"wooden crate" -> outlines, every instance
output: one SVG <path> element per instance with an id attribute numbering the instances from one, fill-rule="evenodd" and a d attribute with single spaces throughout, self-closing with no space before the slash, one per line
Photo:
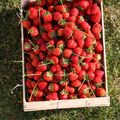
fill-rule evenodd
<path id="1" fill-rule="evenodd" d="M 24 58 L 24 50 L 23 46 L 24 42 L 24 36 L 23 32 L 24 33 L 22 25 L 21 26 L 21 33 L 22 49 L 22 62 L 23 60 L 22 64 L 23 78 L 23 105 L 24 111 L 33 111 L 42 110 L 55 109 L 72 108 L 88 107 L 105 106 L 110 106 L 110 97 L 108 95 L 108 88 L 107 79 L 106 62 L 106 58 L 105 45 L 105 41 L 104 24 L 104 20 L 103 15 L 104 17 L 103 10 L 103 3 L 101 3 L 102 19 L 102 32 L 103 48 L 103 61 L 104 59 L 103 63 L 105 70 L 105 83 L 106 93 L 107 93 L 105 97 L 90 98 L 78 99 L 61 100 L 49 101 L 32 102 L 28 102 L 26 101 L 25 86 L 25 75 Z M 36 1 L 34 0 L 22 0 L 21 4 L 21 8 L 23 8 L 23 6 L 24 6 L 30 1 Z M 21 20 L 23 15 L 23 10 L 21 9 Z"/>

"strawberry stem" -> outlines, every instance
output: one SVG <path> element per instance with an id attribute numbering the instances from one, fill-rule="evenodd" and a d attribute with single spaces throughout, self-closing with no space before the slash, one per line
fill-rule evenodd
<path id="1" fill-rule="evenodd" d="M 89 81 L 88 80 L 88 84 L 91 91 L 93 95 L 95 95 L 94 91 L 92 89 Z"/>

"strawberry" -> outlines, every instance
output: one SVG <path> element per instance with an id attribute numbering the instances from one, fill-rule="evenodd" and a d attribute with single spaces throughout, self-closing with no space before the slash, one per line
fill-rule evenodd
<path id="1" fill-rule="evenodd" d="M 72 94 L 75 93 L 75 88 L 68 86 L 66 86 L 65 88 L 65 92 L 66 91 Z"/>
<path id="2" fill-rule="evenodd" d="M 64 35 L 64 30 L 65 29 L 62 28 L 58 29 L 57 34 L 59 37 L 60 37 Z"/>
<path id="3" fill-rule="evenodd" d="M 56 37 L 56 33 L 55 30 L 51 30 L 48 32 L 48 36 L 50 39 L 54 39 Z"/>
<path id="4" fill-rule="evenodd" d="M 57 21 L 61 20 L 63 16 L 62 15 L 62 14 L 58 12 L 54 12 L 53 17 L 55 21 Z"/>
<path id="5" fill-rule="evenodd" d="M 58 94 L 55 92 L 51 93 L 50 93 L 46 96 L 46 100 L 58 100 Z"/>
<path id="6" fill-rule="evenodd" d="M 96 70 L 96 66 L 95 63 L 91 62 L 89 64 L 88 70 L 94 72 Z"/>
<path id="7" fill-rule="evenodd" d="M 101 59 L 101 55 L 99 54 L 93 54 L 93 61 L 96 62 L 100 61 Z"/>
<path id="8" fill-rule="evenodd" d="M 102 79 L 99 77 L 95 77 L 94 80 L 93 80 L 96 86 L 101 86 L 102 82 Z"/>
<path id="9" fill-rule="evenodd" d="M 43 91 L 47 86 L 47 82 L 45 81 L 40 81 L 38 84 L 38 88 Z"/>
<path id="10" fill-rule="evenodd" d="M 80 25 L 83 30 L 87 31 L 91 29 L 91 27 L 88 22 L 84 21 L 83 22 L 82 21 Z"/>
<path id="11" fill-rule="evenodd" d="M 88 62 L 84 62 L 83 64 L 82 62 L 82 70 L 88 70 L 89 66 L 89 63 Z"/>
<path id="12" fill-rule="evenodd" d="M 81 66 L 77 64 L 74 64 L 73 67 L 73 71 L 78 74 L 81 70 Z"/>
<path id="13" fill-rule="evenodd" d="M 27 79 L 25 84 L 27 88 L 31 89 L 32 88 L 31 81 L 30 79 Z"/>
<path id="14" fill-rule="evenodd" d="M 66 19 L 62 19 L 58 21 L 58 25 L 61 27 L 65 27 L 66 23 L 67 23 Z"/>
<path id="15" fill-rule="evenodd" d="M 36 55 L 39 54 L 40 50 L 39 51 L 39 47 L 40 46 L 36 45 L 33 50 Z"/>
<path id="16" fill-rule="evenodd" d="M 48 33 L 51 29 L 52 31 L 52 24 L 48 23 L 47 23 L 43 25 L 44 28 Z"/>
<path id="17" fill-rule="evenodd" d="M 85 76 L 86 72 L 83 70 L 81 70 L 78 74 L 78 76 L 79 80 L 83 80 Z"/>
<path id="18" fill-rule="evenodd" d="M 41 9 L 40 12 L 40 17 L 42 17 L 42 19 L 47 11 L 45 9 Z"/>
<path id="19" fill-rule="evenodd" d="M 94 15 L 100 13 L 100 9 L 98 5 L 95 3 L 91 6 L 90 10 L 91 8 L 91 14 Z"/>
<path id="20" fill-rule="evenodd" d="M 63 19 L 66 19 L 70 17 L 70 16 L 69 12 L 64 12 L 63 14 L 62 12 Z"/>
<path id="21" fill-rule="evenodd" d="M 55 11 L 54 10 L 54 6 L 52 5 L 48 7 L 48 11 L 51 12 Z"/>
<path id="22" fill-rule="evenodd" d="M 32 7 L 28 10 L 28 17 L 33 20 L 34 18 L 35 20 L 38 16 L 38 12 L 36 8 Z"/>
<path id="23" fill-rule="evenodd" d="M 72 29 L 73 31 L 76 27 L 76 24 L 73 22 L 67 22 L 66 25 L 66 27 L 68 27 Z"/>
<path id="24" fill-rule="evenodd" d="M 94 72 L 96 77 L 98 77 L 102 78 L 104 74 L 104 71 L 102 70 L 95 70 L 95 72 Z"/>
<path id="25" fill-rule="evenodd" d="M 24 28 L 29 29 L 31 26 L 31 22 L 28 20 L 22 20 L 22 24 Z"/>
<path id="26" fill-rule="evenodd" d="M 60 60 L 60 64 L 63 68 L 67 68 L 69 64 L 69 60 L 64 58 L 61 58 Z"/>
<path id="27" fill-rule="evenodd" d="M 36 74 L 34 76 L 34 80 L 37 81 L 41 78 L 42 72 L 38 71 L 37 71 L 33 74 Z"/>
<path id="28" fill-rule="evenodd" d="M 96 42 L 95 49 L 97 52 L 102 52 L 103 48 L 102 44 L 100 42 Z"/>
<path id="29" fill-rule="evenodd" d="M 37 70 L 41 72 L 43 72 L 47 70 L 47 66 L 43 63 L 39 63 L 37 67 Z"/>
<path id="30" fill-rule="evenodd" d="M 83 48 L 85 43 L 84 39 L 80 39 L 76 41 L 78 42 L 77 43 L 78 47 Z"/>
<path id="31" fill-rule="evenodd" d="M 102 97 L 106 96 L 106 92 L 104 88 L 97 88 L 95 92 L 98 97 Z"/>
<path id="32" fill-rule="evenodd" d="M 43 77 L 45 81 L 49 82 L 53 80 L 53 76 L 52 72 L 48 71 L 44 73 Z"/>
<path id="33" fill-rule="evenodd" d="M 73 38 L 76 40 L 78 40 L 83 38 L 84 36 L 83 32 L 77 29 L 75 31 L 74 29 Z"/>
<path id="34" fill-rule="evenodd" d="M 40 60 L 44 60 L 45 58 L 45 56 L 43 52 L 39 52 L 39 56 Z"/>
<path id="35" fill-rule="evenodd" d="M 41 24 L 41 20 L 38 18 L 37 18 L 33 20 L 33 22 L 35 26 L 39 26 Z"/>
<path id="36" fill-rule="evenodd" d="M 77 56 L 72 55 L 70 59 L 72 63 L 77 64 L 79 63 L 79 57 Z"/>
<path id="37" fill-rule="evenodd" d="M 52 55 L 56 56 L 60 56 L 61 53 L 60 48 L 54 48 L 52 51 Z"/>
<path id="38" fill-rule="evenodd" d="M 76 21 L 76 17 L 75 16 L 71 16 L 66 20 L 69 22 L 75 22 Z"/>
<path id="39" fill-rule="evenodd" d="M 72 54 L 72 50 L 70 49 L 65 49 L 63 52 L 63 56 L 66 58 L 70 58 L 70 57 Z"/>
<path id="40" fill-rule="evenodd" d="M 27 77 L 29 78 L 33 78 L 34 71 L 32 70 L 28 70 L 27 73 Z"/>
<path id="41" fill-rule="evenodd" d="M 53 4 L 54 0 L 46 0 L 48 6 Z"/>
<path id="42" fill-rule="evenodd" d="M 85 21 L 84 17 L 82 16 L 78 16 L 76 20 L 77 23 L 80 24 L 84 21 Z"/>
<path id="43" fill-rule="evenodd" d="M 37 5 L 41 6 L 41 7 L 45 6 L 46 2 L 45 0 L 36 0 Z"/>
<path id="44" fill-rule="evenodd" d="M 88 5 L 89 7 L 89 2 L 86 0 L 82 0 L 78 2 L 77 5 L 77 6 L 82 8 L 83 9 L 87 9 Z"/>
<path id="45" fill-rule="evenodd" d="M 78 92 L 79 96 L 84 95 L 88 95 L 89 91 L 89 87 L 85 84 L 83 84 L 80 88 Z"/>
<path id="46" fill-rule="evenodd" d="M 84 59 L 84 62 L 90 62 L 93 58 L 93 54 L 91 53 L 87 53 L 85 57 L 88 57 Z"/>
<path id="47" fill-rule="evenodd" d="M 90 20 L 94 23 L 99 23 L 101 20 L 101 12 L 99 12 L 99 13 L 94 15 L 90 15 Z"/>
<path id="48" fill-rule="evenodd" d="M 68 97 L 70 99 L 77 99 L 77 95 L 73 94 L 69 94 Z"/>
<path id="49" fill-rule="evenodd" d="M 30 26 L 29 32 L 32 37 L 35 37 L 39 35 L 39 33 L 38 29 L 34 26 L 32 26 L 31 28 Z"/>
<path id="50" fill-rule="evenodd" d="M 76 8 L 72 8 L 70 11 L 70 15 L 73 16 L 77 17 L 79 14 L 79 10 Z"/>
<path id="51" fill-rule="evenodd" d="M 59 60 L 58 57 L 54 56 L 52 56 L 51 55 L 50 60 L 53 64 L 58 64 Z"/>
<path id="52" fill-rule="evenodd" d="M 68 92 L 63 89 L 60 93 L 59 98 L 63 100 L 68 99 Z"/>
<path id="53" fill-rule="evenodd" d="M 88 71 L 87 74 L 89 79 L 92 80 L 93 80 L 95 76 L 93 72 L 94 71 Z"/>
<path id="54" fill-rule="evenodd" d="M 69 39 L 67 42 L 67 47 L 71 49 L 76 47 L 77 45 L 77 43 L 73 40 L 75 39 Z"/>
<path id="55" fill-rule="evenodd" d="M 32 70 L 33 68 L 32 64 L 28 62 L 25 64 L 25 65 L 26 70 L 29 71 L 27 70 Z"/>
<path id="56" fill-rule="evenodd" d="M 44 41 L 49 41 L 48 34 L 47 32 L 43 32 L 41 36 Z"/>
<path id="57" fill-rule="evenodd" d="M 85 47 L 87 48 L 91 47 L 94 43 L 94 42 L 93 38 L 89 37 L 88 36 L 85 40 Z"/>
<path id="58" fill-rule="evenodd" d="M 39 97 L 39 98 L 43 96 L 43 91 L 36 89 L 35 88 L 35 92 L 34 90 L 33 96 L 38 97 Z"/>
<path id="59" fill-rule="evenodd" d="M 66 39 L 70 38 L 72 36 L 73 32 L 73 30 L 71 28 L 67 27 L 65 27 L 64 30 L 64 35 Z"/>
<path id="60" fill-rule="evenodd" d="M 62 4 L 63 5 L 59 5 L 55 6 L 55 10 L 58 12 L 64 13 L 65 11 L 66 13 L 66 5 Z"/>
<path id="61" fill-rule="evenodd" d="M 68 77 L 69 77 L 70 82 L 71 81 L 75 81 L 78 77 L 78 75 L 76 73 L 72 72 L 70 72 Z"/>
<path id="62" fill-rule="evenodd" d="M 32 81 L 31 84 L 32 88 L 34 89 L 36 85 L 36 82 Z"/>
<path id="63" fill-rule="evenodd" d="M 96 66 L 96 69 L 101 69 L 101 63 L 99 62 L 95 62 Z"/>
<path id="64" fill-rule="evenodd" d="M 60 70 L 56 72 L 55 77 L 56 79 L 61 80 L 62 80 L 62 79 L 64 76 L 64 72 L 61 70 Z"/>
<path id="65" fill-rule="evenodd" d="M 101 35 L 100 35 L 102 28 L 102 27 L 99 23 L 95 23 L 92 27 L 92 32 L 94 35 L 96 39 L 100 39 Z"/>
<path id="66" fill-rule="evenodd" d="M 62 87 L 66 87 L 69 83 L 69 81 L 67 80 L 60 80 L 59 83 Z"/>
<path id="67" fill-rule="evenodd" d="M 79 98 L 87 98 L 88 96 L 84 94 L 83 95 L 79 95 Z"/>
<path id="68" fill-rule="evenodd" d="M 79 47 L 75 47 L 73 50 L 74 53 L 79 56 L 80 54 L 81 56 L 82 51 L 83 50 Z"/>
<path id="69" fill-rule="evenodd" d="M 24 51 L 28 52 L 32 50 L 32 46 L 30 42 L 26 41 L 28 42 L 24 42 L 24 47 L 23 45 Z"/>
<path id="70" fill-rule="evenodd" d="M 81 85 L 81 81 L 77 79 L 77 80 L 71 82 L 71 86 L 77 88 L 75 87 L 79 87 Z"/>
<path id="71" fill-rule="evenodd" d="M 48 88 L 50 92 L 57 92 L 59 90 L 59 86 L 55 83 L 50 83 L 52 84 L 49 84 Z"/>
<path id="72" fill-rule="evenodd" d="M 52 67 L 51 65 L 50 71 L 53 73 L 55 73 L 57 70 L 55 65 L 53 65 Z"/>
<path id="73" fill-rule="evenodd" d="M 52 15 L 49 11 L 46 11 L 46 12 L 43 16 L 44 23 L 52 22 L 52 18 L 53 20 Z"/>
<path id="74" fill-rule="evenodd" d="M 65 42 L 63 40 L 59 40 L 56 45 L 58 49 L 59 47 L 61 51 L 62 49 L 63 51 L 63 49 L 65 46 Z"/>
<path id="75" fill-rule="evenodd" d="M 47 51 L 47 48 L 45 43 L 44 43 L 40 45 L 40 51 L 44 51 L 43 52 Z"/>

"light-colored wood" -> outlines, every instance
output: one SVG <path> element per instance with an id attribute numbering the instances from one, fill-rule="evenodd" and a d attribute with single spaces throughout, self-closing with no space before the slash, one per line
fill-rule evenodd
<path id="1" fill-rule="evenodd" d="M 22 63 L 23 79 L 23 105 L 24 111 L 33 111 L 42 110 L 55 109 L 72 108 L 88 107 L 103 106 L 109 106 L 110 104 L 110 97 L 108 95 L 108 90 L 107 77 L 106 64 L 106 60 L 105 43 L 105 39 L 104 26 L 103 9 L 103 3 L 101 4 L 102 18 L 102 29 L 103 27 L 102 31 L 103 49 L 103 57 L 104 61 L 103 62 L 105 70 L 105 81 L 106 93 L 107 91 L 106 97 L 90 98 L 80 99 L 64 100 L 50 101 L 34 102 L 26 102 L 25 85 L 25 75 L 24 77 L 25 73 L 24 60 L 24 50 L 23 46 L 24 42 L 24 36 L 23 32 L 24 33 L 22 25 L 21 26 L 21 33 L 22 49 Z M 25 7 L 23 6 L 29 2 L 27 1 L 36 1 L 34 0 L 22 0 L 21 5 L 21 21 L 22 19 L 23 13 L 22 8 Z"/>
<path id="2" fill-rule="evenodd" d="M 42 110 L 57 109 L 69 108 L 73 108 L 88 107 L 103 106 L 109 106 L 110 104 L 110 97 L 101 97 L 97 98 L 92 98 L 80 99 L 64 100 L 47 101 L 37 102 L 25 102 L 24 111 L 35 111 Z"/>

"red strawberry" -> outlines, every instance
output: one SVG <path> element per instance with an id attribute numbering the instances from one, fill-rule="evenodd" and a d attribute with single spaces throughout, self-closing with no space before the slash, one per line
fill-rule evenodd
<path id="1" fill-rule="evenodd" d="M 69 81 L 67 80 L 63 80 L 59 81 L 59 83 L 62 87 L 66 87 L 69 83 Z"/>
<path id="2" fill-rule="evenodd" d="M 83 22 L 82 21 L 80 25 L 83 30 L 87 31 L 91 29 L 91 27 L 88 22 L 84 21 Z"/>
<path id="3" fill-rule="evenodd" d="M 100 42 L 96 42 L 95 49 L 97 52 L 102 52 L 103 48 L 102 44 Z"/>
<path id="4" fill-rule="evenodd" d="M 28 70 L 27 73 L 27 77 L 29 78 L 33 78 L 34 74 L 33 76 L 34 72 L 33 70 Z"/>
<path id="5" fill-rule="evenodd" d="M 49 84 L 48 88 L 50 92 L 57 92 L 59 90 L 59 86 L 55 83 L 50 83 L 52 84 Z"/>
<path id="6" fill-rule="evenodd" d="M 63 56 L 66 58 L 70 58 L 70 57 L 72 54 L 72 50 L 70 49 L 65 49 L 63 52 Z"/>
<path id="7" fill-rule="evenodd" d="M 79 15 L 79 10 L 76 8 L 72 8 L 70 11 L 70 15 L 72 16 L 76 16 L 75 17 Z"/>
<path id="8" fill-rule="evenodd" d="M 33 68 L 32 64 L 28 62 L 25 64 L 25 65 L 26 70 L 29 71 L 27 70 L 32 70 Z"/>
<path id="9" fill-rule="evenodd" d="M 58 25 L 61 27 L 65 27 L 66 23 L 67 23 L 66 19 L 62 19 L 58 21 Z"/>
<path id="10" fill-rule="evenodd" d="M 63 14 L 62 12 L 63 18 L 64 19 L 66 19 L 70 17 L 70 16 L 69 12 L 64 12 Z"/>
<path id="11" fill-rule="evenodd" d="M 43 77 L 45 81 L 49 82 L 53 80 L 53 76 L 52 72 L 48 71 L 44 73 Z"/>
<path id="12" fill-rule="evenodd" d="M 63 40 L 59 40 L 56 45 L 56 46 L 62 50 L 65 46 L 65 42 Z"/>
<path id="13" fill-rule="evenodd" d="M 34 73 L 35 75 L 34 76 L 34 80 L 37 81 L 41 78 L 42 72 L 38 71 Z"/>
<path id="14" fill-rule="evenodd" d="M 52 14 L 48 11 L 47 10 L 43 17 L 44 23 L 52 22 Z"/>
<path id="15" fill-rule="evenodd" d="M 102 82 L 102 79 L 99 77 L 95 77 L 94 80 L 93 80 L 96 86 L 101 86 Z"/>
<path id="16" fill-rule="evenodd" d="M 68 99 L 68 92 L 63 89 L 60 93 L 59 98 L 63 100 Z"/>
<path id="17" fill-rule="evenodd" d="M 77 95 L 73 94 L 69 94 L 68 97 L 70 99 L 77 99 Z"/>
<path id="18" fill-rule="evenodd" d="M 29 29 L 31 25 L 31 22 L 28 20 L 22 20 L 22 24 L 24 28 Z"/>
<path id="19" fill-rule="evenodd" d="M 38 84 L 38 88 L 43 91 L 47 86 L 47 82 L 45 81 L 40 81 Z"/>
<path id="20" fill-rule="evenodd" d="M 41 38 L 45 41 L 49 41 L 48 34 L 47 32 L 43 32 L 41 37 L 43 37 Z"/>
<path id="21" fill-rule="evenodd" d="M 54 12 L 53 16 L 55 21 L 57 21 L 61 20 L 63 16 L 62 15 L 62 14 L 58 12 Z"/>
<path id="22" fill-rule="evenodd" d="M 52 55 L 56 56 L 60 56 L 61 53 L 60 48 L 54 48 L 52 51 Z"/>
<path id="23" fill-rule="evenodd" d="M 70 59 L 72 63 L 77 64 L 79 63 L 79 57 L 77 56 L 72 55 Z"/>
<path id="24" fill-rule="evenodd" d="M 77 5 L 78 6 L 82 8 L 83 9 L 87 9 L 88 5 L 89 7 L 89 2 L 86 0 L 82 0 L 78 2 Z"/>
<path id="25" fill-rule="evenodd" d="M 56 33 L 55 30 L 51 30 L 48 32 L 48 36 L 50 39 L 54 39 L 56 37 Z"/>
<path id="26" fill-rule="evenodd" d="M 39 63 L 37 67 L 37 70 L 41 72 L 43 72 L 47 70 L 47 66 L 43 63 L 44 64 L 40 63 Z"/>
<path id="27" fill-rule="evenodd" d="M 75 39 L 69 39 L 67 42 L 67 47 L 71 49 L 76 47 L 77 45 L 77 43 L 73 40 Z"/>
<path id="28" fill-rule="evenodd" d="M 69 77 L 70 82 L 71 81 L 75 81 L 78 77 L 78 75 L 76 73 L 72 72 L 70 72 L 68 77 Z"/>
<path id="29" fill-rule="evenodd" d="M 101 59 L 101 55 L 99 54 L 93 54 L 93 61 L 96 62 L 100 61 Z"/>
<path id="30" fill-rule="evenodd" d="M 59 5 L 55 6 L 55 10 L 58 12 L 64 13 L 65 11 L 66 13 L 66 5 L 62 4 L 63 5 Z"/>
<path id="31" fill-rule="evenodd" d="M 76 24 L 73 22 L 67 22 L 66 25 L 66 27 L 68 27 L 74 30 L 76 28 Z"/>
<path id="32" fill-rule="evenodd" d="M 90 10 L 91 8 L 91 14 L 94 15 L 100 13 L 100 9 L 98 5 L 95 3 L 91 6 Z"/>
<path id="33" fill-rule="evenodd" d="M 48 12 L 44 9 L 41 9 L 40 12 L 40 17 L 42 17 L 43 18 L 45 13 Z"/>
<path id="34" fill-rule="evenodd" d="M 42 8 L 46 3 L 46 1 L 44 0 L 36 0 L 37 5 L 41 6 Z"/>
<path id="35" fill-rule="evenodd" d="M 74 64 L 73 67 L 73 71 L 78 74 L 81 70 L 81 66 L 77 64 Z"/>
<path id="36" fill-rule="evenodd" d="M 92 80 L 93 80 L 95 76 L 93 72 L 94 71 L 88 71 L 87 74 L 89 79 Z"/>
<path id="37" fill-rule="evenodd" d="M 52 67 L 51 65 L 50 71 L 53 73 L 55 73 L 57 70 L 55 65 L 53 65 Z"/>
<path id="38" fill-rule="evenodd" d="M 38 18 L 37 18 L 33 20 L 33 22 L 35 26 L 39 26 L 41 24 L 41 20 Z"/>
<path id="39" fill-rule="evenodd" d="M 43 25 L 44 28 L 48 33 L 51 29 L 52 31 L 52 24 L 48 23 L 47 23 Z"/>
<path id="40" fill-rule="evenodd" d="M 28 52 L 32 50 L 32 46 L 30 42 L 26 41 L 28 42 L 25 42 L 23 48 L 24 46 L 24 51 Z"/>
<path id="41" fill-rule="evenodd" d="M 79 79 L 82 80 L 83 80 L 86 73 L 84 70 L 81 70 L 78 75 Z"/>
<path id="42" fill-rule="evenodd" d="M 54 10 L 54 6 L 52 5 L 48 7 L 48 11 L 51 12 L 55 11 Z"/>
<path id="43" fill-rule="evenodd" d="M 73 51 L 76 55 L 80 56 L 82 52 L 82 49 L 79 47 L 75 47 L 73 50 Z"/>
<path id="44" fill-rule="evenodd" d="M 60 37 L 64 35 L 64 30 L 65 29 L 62 28 L 58 29 L 57 33 L 59 37 Z"/>
<path id="45" fill-rule="evenodd" d="M 81 81 L 77 79 L 78 80 L 76 80 L 72 82 L 71 81 L 71 86 L 77 88 L 75 87 L 79 87 L 81 85 Z"/>
<path id="46" fill-rule="evenodd" d="M 32 81 L 31 84 L 32 88 L 34 89 L 36 85 L 36 82 Z"/>
<path id="47" fill-rule="evenodd" d="M 48 6 L 53 4 L 54 0 L 46 0 Z"/>
<path id="48" fill-rule="evenodd" d="M 94 43 L 94 42 L 93 38 L 89 37 L 88 36 L 85 40 L 85 47 L 87 48 L 91 47 Z"/>
<path id="49" fill-rule="evenodd" d="M 58 94 L 55 92 L 51 93 L 50 93 L 46 96 L 46 100 L 58 100 Z"/>
<path id="50" fill-rule="evenodd" d="M 33 94 L 33 96 L 38 97 L 39 97 L 39 98 L 43 96 L 43 91 L 36 89 Z"/>
<path id="51" fill-rule="evenodd" d="M 104 88 L 97 88 L 96 90 L 96 94 L 98 97 L 102 97 L 106 96 L 106 92 Z"/>
<path id="52" fill-rule="evenodd" d="M 89 66 L 88 70 L 94 72 L 96 70 L 96 66 L 95 63 L 90 62 L 89 65 Z"/>
<path id="53" fill-rule="evenodd" d="M 68 86 L 66 86 L 65 88 L 65 92 L 66 91 L 72 94 L 75 93 L 75 88 Z"/>
<path id="54" fill-rule="evenodd" d="M 32 37 L 35 37 L 39 35 L 39 33 L 38 29 L 34 26 L 32 26 L 31 28 L 30 26 L 29 32 Z"/>
<path id="55" fill-rule="evenodd" d="M 80 87 L 79 92 L 80 97 L 82 95 L 88 95 L 89 91 L 89 87 L 85 84 L 84 84 Z"/>
<path id="56" fill-rule="evenodd" d="M 72 36 L 73 32 L 73 30 L 71 28 L 67 27 L 65 27 L 64 30 L 64 35 L 66 39 L 70 38 Z"/>
<path id="57" fill-rule="evenodd" d="M 47 51 L 47 48 L 45 43 L 41 45 L 40 46 L 40 51 L 44 51 L 43 52 Z"/>
<path id="58" fill-rule="evenodd" d="M 94 15 L 90 15 L 90 20 L 95 23 L 99 23 L 101 19 L 101 12 L 99 12 L 99 13 Z"/>
<path id="59" fill-rule="evenodd" d="M 88 70 L 89 66 L 89 63 L 88 62 L 84 62 L 83 64 L 82 62 L 82 70 Z"/>
<path id="60" fill-rule="evenodd" d="M 59 60 L 58 57 L 54 56 L 52 56 L 51 55 L 50 60 L 53 64 L 58 64 Z"/>
<path id="61" fill-rule="evenodd" d="M 87 53 L 85 57 L 88 57 L 84 59 L 84 62 L 90 62 L 93 58 L 93 54 L 91 53 Z"/>
<path id="62" fill-rule="evenodd" d="M 104 71 L 102 70 L 95 70 L 95 72 L 94 72 L 96 77 L 98 77 L 102 78 L 104 74 Z"/>
<path id="63" fill-rule="evenodd" d="M 78 47 L 83 48 L 85 42 L 84 39 L 80 39 L 76 41 L 78 42 L 77 43 Z"/>
<path id="64" fill-rule="evenodd" d="M 60 64 L 63 68 L 67 68 L 69 64 L 69 60 L 64 58 L 61 58 L 60 60 Z"/>
<path id="65" fill-rule="evenodd" d="M 32 7 L 28 10 L 28 17 L 31 19 L 36 19 L 38 16 L 38 10 L 36 8 Z"/>
<path id="66" fill-rule="evenodd" d="M 31 89 L 32 88 L 31 81 L 30 79 L 27 79 L 25 84 L 27 88 Z"/>
<path id="67" fill-rule="evenodd" d="M 39 54 L 40 50 L 38 45 L 36 45 L 33 50 L 34 50 L 34 52 L 36 55 Z"/>
<path id="68" fill-rule="evenodd" d="M 39 52 L 39 56 L 40 60 L 44 60 L 45 58 L 45 56 L 43 52 Z"/>
<path id="69" fill-rule="evenodd" d="M 82 16 L 78 16 L 76 21 L 79 25 L 80 24 L 84 21 L 85 21 L 84 17 Z"/>
<path id="70" fill-rule="evenodd" d="M 83 38 L 84 36 L 83 32 L 77 29 L 75 31 L 74 29 L 73 38 L 76 40 L 78 40 Z"/>
<path id="71" fill-rule="evenodd" d="M 76 17 L 75 16 L 71 16 L 66 20 L 69 22 L 75 22 L 76 21 Z"/>
<path id="72" fill-rule="evenodd" d="M 61 70 L 60 70 L 56 72 L 55 77 L 56 79 L 61 80 L 62 80 L 62 79 L 64 76 L 64 72 Z"/>
<path id="73" fill-rule="evenodd" d="M 101 63 L 99 62 L 95 62 L 96 66 L 96 69 L 101 69 Z"/>

